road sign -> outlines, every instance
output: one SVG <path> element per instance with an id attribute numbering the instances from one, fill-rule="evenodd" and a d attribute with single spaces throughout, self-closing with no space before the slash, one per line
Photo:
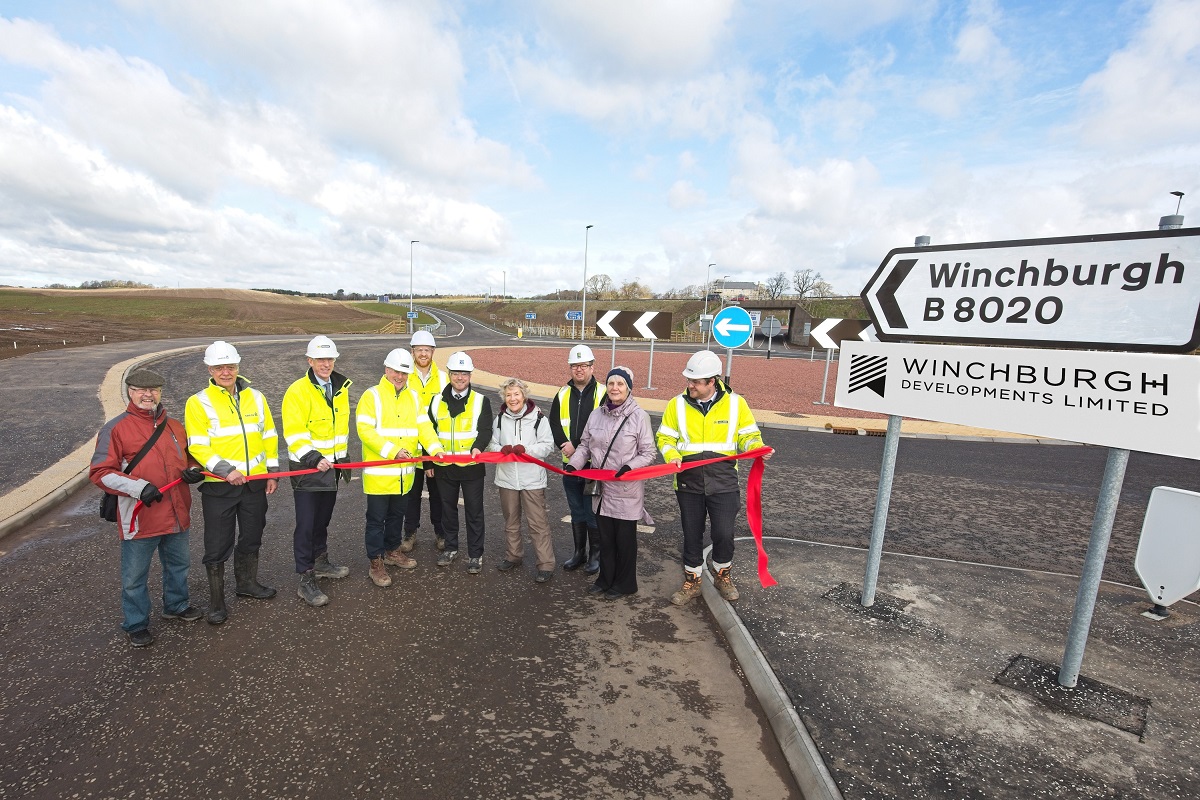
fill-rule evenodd
<path id="1" fill-rule="evenodd" d="M 526 320 L 535 320 L 537 316 L 535 312 L 526 312 L 524 316 Z"/>
<path id="2" fill-rule="evenodd" d="M 614 338 L 670 339 L 671 331 L 671 312 L 648 312 L 609 310 L 598 312 L 596 324 L 597 329 L 602 335 Z"/>
<path id="3" fill-rule="evenodd" d="M 1135 569 L 1154 603 L 1163 606 L 1169 606 L 1200 589 L 1200 538 L 1196 532 L 1196 521 L 1200 514 L 1200 494 L 1170 487 L 1160 486 L 1152 490 L 1144 521 L 1135 559 Z"/>
<path id="4" fill-rule="evenodd" d="M 417 319 L 419 316 L 419 312 L 410 311 L 406 313 L 407 319 Z"/>
<path id="5" fill-rule="evenodd" d="M 743 308 L 736 306 L 731 306 L 723 309 L 715 315 L 712 327 L 713 340 L 720 346 L 729 349 L 737 348 L 743 345 L 749 340 L 754 327 L 749 313 Z"/>
<path id="6" fill-rule="evenodd" d="M 782 326 L 779 320 L 773 316 L 769 316 L 761 323 L 760 328 L 762 335 L 769 337 L 773 337 L 779 334 L 782 330 Z"/>
<path id="7" fill-rule="evenodd" d="M 1200 357 L 1177 355 L 861 342 L 846 339 L 841 346 L 835 401 L 836 406 L 1194 459 L 1200 459 Z"/>
<path id="8" fill-rule="evenodd" d="M 580 310 L 568 310 L 565 316 L 568 321 L 578 321 L 583 319 L 583 312 Z"/>
<path id="9" fill-rule="evenodd" d="M 881 340 L 1054 346 L 1062 348 L 1168 352 L 1189 352 L 1200 345 L 1200 228 L 892 249 L 861 294 Z"/>
<path id="10" fill-rule="evenodd" d="M 761 325 L 762 314 L 761 310 L 747 310 L 750 315 L 753 326 L 757 328 Z"/>
<path id="11" fill-rule="evenodd" d="M 841 342 L 847 339 L 856 339 L 862 341 L 873 341 L 874 329 L 870 320 L 845 319 L 837 318 L 814 320 L 809 335 L 816 340 L 817 345 L 825 349 L 833 350 L 838 349 Z"/>

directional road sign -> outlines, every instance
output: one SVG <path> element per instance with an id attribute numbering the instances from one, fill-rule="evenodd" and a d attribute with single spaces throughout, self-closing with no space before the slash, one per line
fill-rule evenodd
<path id="1" fill-rule="evenodd" d="M 762 314 L 761 310 L 747 310 L 750 315 L 753 326 L 757 328 L 761 325 Z"/>
<path id="2" fill-rule="evenodd" d="M 861 342 L 845 339 L 840 353 L 835 404 L 841 407 L 1187 458 L 1200 458 L 1200 358 L 1188 355 Z"/>
<path id="3" fill-rule="evenodd" d="M 820 347 L 830 350 L 837 350 L 842 341 L 848 339 L 854 339 L 862 341 L 872 341 L 874 330 L 871 322 L 867 320 L 832 318 L 814 320 L 809 334 L 817 343 Z"/>
<path id="4" fill-rule="evenodd" d="M 407 319 L 417 319 L 419 316 L 419 312 L 410 311 L 406 313 Z"/>
<path id="5" fill-rule="evenodd" d="M 1200 589 L 1200 538 L 1197 534 L 1195 521 L 1200 513 L 1200 493 L 1158 485 L 1152 491 L 1144 521 L 1135 559 L 1135 569 L 1154 603 L 1164 606 L 1169 606 Z"/>
<path id="6" fill-rule="evenodd" d="M 730 306 L 723 309 L 715 315 L 712 326 L 712 338 L 720 346 L 729 349 L 740 347 L 748 341 L 754 328 L 750 314 L 743 308 L 736 306 Z"/>
<path id="7" fill-rule="evenodd" d="M 782 330 L 782 326 L 779 320 L 773 316 L 769 316 L 760 324 L 760 330 L 763 335 L 769 337 L 773 337 L 779 334 Z"/>
<path id="8" fill-rule="evenodd" d="M 1189 352 L 1200 345 L 1200 228 L 892 249 L 861 294 L 882 341 L 955 342 L 1161 352 Z"/>
<path id="9" fill-rule="evenodd" d="M 583 319 L 583 312 L 580 310 L 568 310 L 565 316 L 568 321 L 579 321 Z"/>
<path id="10" fill-rule="evenodd" d="M 537 316 L 535 312 L 525 312 L 525 320 L 535 320 Z"/>
<path id="11" fill-rule="evenodd" d="M 647 312 L 610 310 L 598 312 L 596 323 L 597 330 L 604 336 L 617 338 L 671 339 L 671 312 Z"/>

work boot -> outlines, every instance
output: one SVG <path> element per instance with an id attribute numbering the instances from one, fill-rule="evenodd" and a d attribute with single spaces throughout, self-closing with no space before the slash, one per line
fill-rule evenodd
<path id="1" fill-rule="evenodd" d="M 403 536 L 401 544 L 399 549 L 404 553 L 409 553 L 415 548 L 415 531 L 410 532 L 406 531 Z"/>
<path id="2" fill-rule="evenodd" d="M 716 570 L 714 577 L 714 582 L 715 586 L 723 598 L 730 603 L 734 602 L 739 599 L 739 594 L 731 579 L 731 566 Z"/>
<path id="3" fill-rule="evenodd" d="M 337 565 L 331 562 L 327 552 L 317 557 L 314 562 L 313 572 L 316 578 L 332 578 L 339 579 L 348 576 L 350 571 L 348 567 Z"/>
<path id="4" fill-rule="evenodd" d="M 408 556 L 404 550 L 402 542 L 400 547 L 394 550 L 387 551 L 382 558 L 384 564 L 399 567 L 405 569 L 414 569 L 417 565 L 416 560 Z"/>
<path id="5" fill-rule="evenodd" d="M 685 605 L 697 596 L 701 594 L 701 575 L 685 571 L 685 578 L 682 587 L 672 595 L 671 601 L 674 605 L 681 606 Z"/>
<path id="6" fill-rule="evenodd" d="M 299 585 L 297 591 L 297 595 L 312 607 L 319 607 L 328 603 L 329 599 L 327 595 L 322 592 L 317 583 L 314 571 L 309 570 L 301 575 Z"/>
<path id="7" fill-rule="evenodd" d="M 435 546 L 438 551 L 445 551 L 445 539 L 444 534 L 440 533 L 435 533 L 436 539 Z"/>
<path id="8" fill-rule="evenodd" d="M 235 595 L 257 599 L 269 599 L 275 596 L 277 592 L 275 588 L 266 586 L 259 583 L 257 577 L 259 557 L 258 553 L 241 554 L 234 552 L 234 566 L 236 586 Z"/>
<path id="9" fill-rule="evenodd" d="M 392 581 L 386 567 L 383 556 L 370 559 L 369 578 L 376 586 L 383 588 L 390 586 Z"/>
<path id="10" fill-rule="evenodd" d="M 573 571 L 584 565 L 587 561 L 587 548 L 588 530 L 585 522 L 572 522 L 572 528 L 574 549 L 572 557 L 565 561 L 562 566 L 564 570 Z"/>
<path id="11" fill-rule="evenodd" d="M 213 625 L 220 625 L 228 619 L 228 612 L 225 604 L 224 593 L 224 562 L 205 565 L 209 583 L 210 595 L 209 610 L 206 617 L 207 622 Z"/>
<path id="12" fill-rule="evenodd" d="M 588 560 L 584 570 L 587 575 L 593 575 L 599 572 L 600 566 L 599 562 L 600 542 L 598 527 L 592 526 L 586 526 L 587 535 L 590 540 Z"/>

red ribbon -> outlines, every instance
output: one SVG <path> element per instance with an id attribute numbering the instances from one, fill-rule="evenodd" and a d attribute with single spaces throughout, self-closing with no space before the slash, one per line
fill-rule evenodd
<path id="1" fill-rule="evenodd" d="M 465 465 L 479 463 L 528 463 L 538 465 L 554 473 L 599 481 L 636 481 L 677 474 L 682 471 L 726 461 L 753 459 L 747 485 L 746 502 L 747 520 L 756 544 L 758 577 L 763 588 L 773 586 L 777 583 L 768 570 L 768 557 L 763 542 L 761 501 L 764 466 L 763 456 L 774 451 L 765 446 L 739 454 L 685 462 L 680 465 L 670 464 L 657 464 L 630 470 L 618 478 L 615 470 L 590 468 L 568 473 L 560 467 L 540 460 L 525 453 L 504 454 L 496 452 L 481 453 L 477 456 L 441 454 L 436 457 L 427 456 L 365 462 L 342 462 L 331 465 L 336 469 L 360 469 L 368 467 L 430 462 L 435 466 L 449 464 Z M 320 471 L 314 468 L 284 472 L 266 473 L 247 476 L 247 480 L 265 480 L 312 474 Z M 131 514 L 131 527 L 135 523 L 143 504 L 139 499 Z M 183 482 L 181 477 L 159 488 L 163 493 Z M 216 478 L 220 477 L 205 471 L 206 476 Z"/>

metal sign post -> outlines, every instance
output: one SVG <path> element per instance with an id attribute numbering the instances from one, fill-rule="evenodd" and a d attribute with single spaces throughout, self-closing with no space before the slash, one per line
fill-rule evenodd
<path id="1" fill-rule="evenodd" d="M 645 388 L 648 390 L 654 390 L 652 383 L 654 348 L 655 338 L 650 338 L 649 365 L 647 376 L 647 384 Z"/>
<path id="2" fill-rule="evenodd" d="M 834 348 L 826 349 L 826 359 L 821 397 L 821 401 L 814 401 L 814 405 L 826 405 L 830 404 L 826 400 L 826 391 L 832 354 Z"/>
<path id="3" fill-rule="evenodd" d="M 733 349 L 744 345 L 749 339 L 752 334 L 753 326 L 752 318 L 746 310 L 737 306 L 731 306 L 723 309 L 714 316 L 712 328 L 713 340 L 719 345 L 726 348 L 727 354 L 725 377 L 726 386 L 729 384 L 732 372 Z"/>

